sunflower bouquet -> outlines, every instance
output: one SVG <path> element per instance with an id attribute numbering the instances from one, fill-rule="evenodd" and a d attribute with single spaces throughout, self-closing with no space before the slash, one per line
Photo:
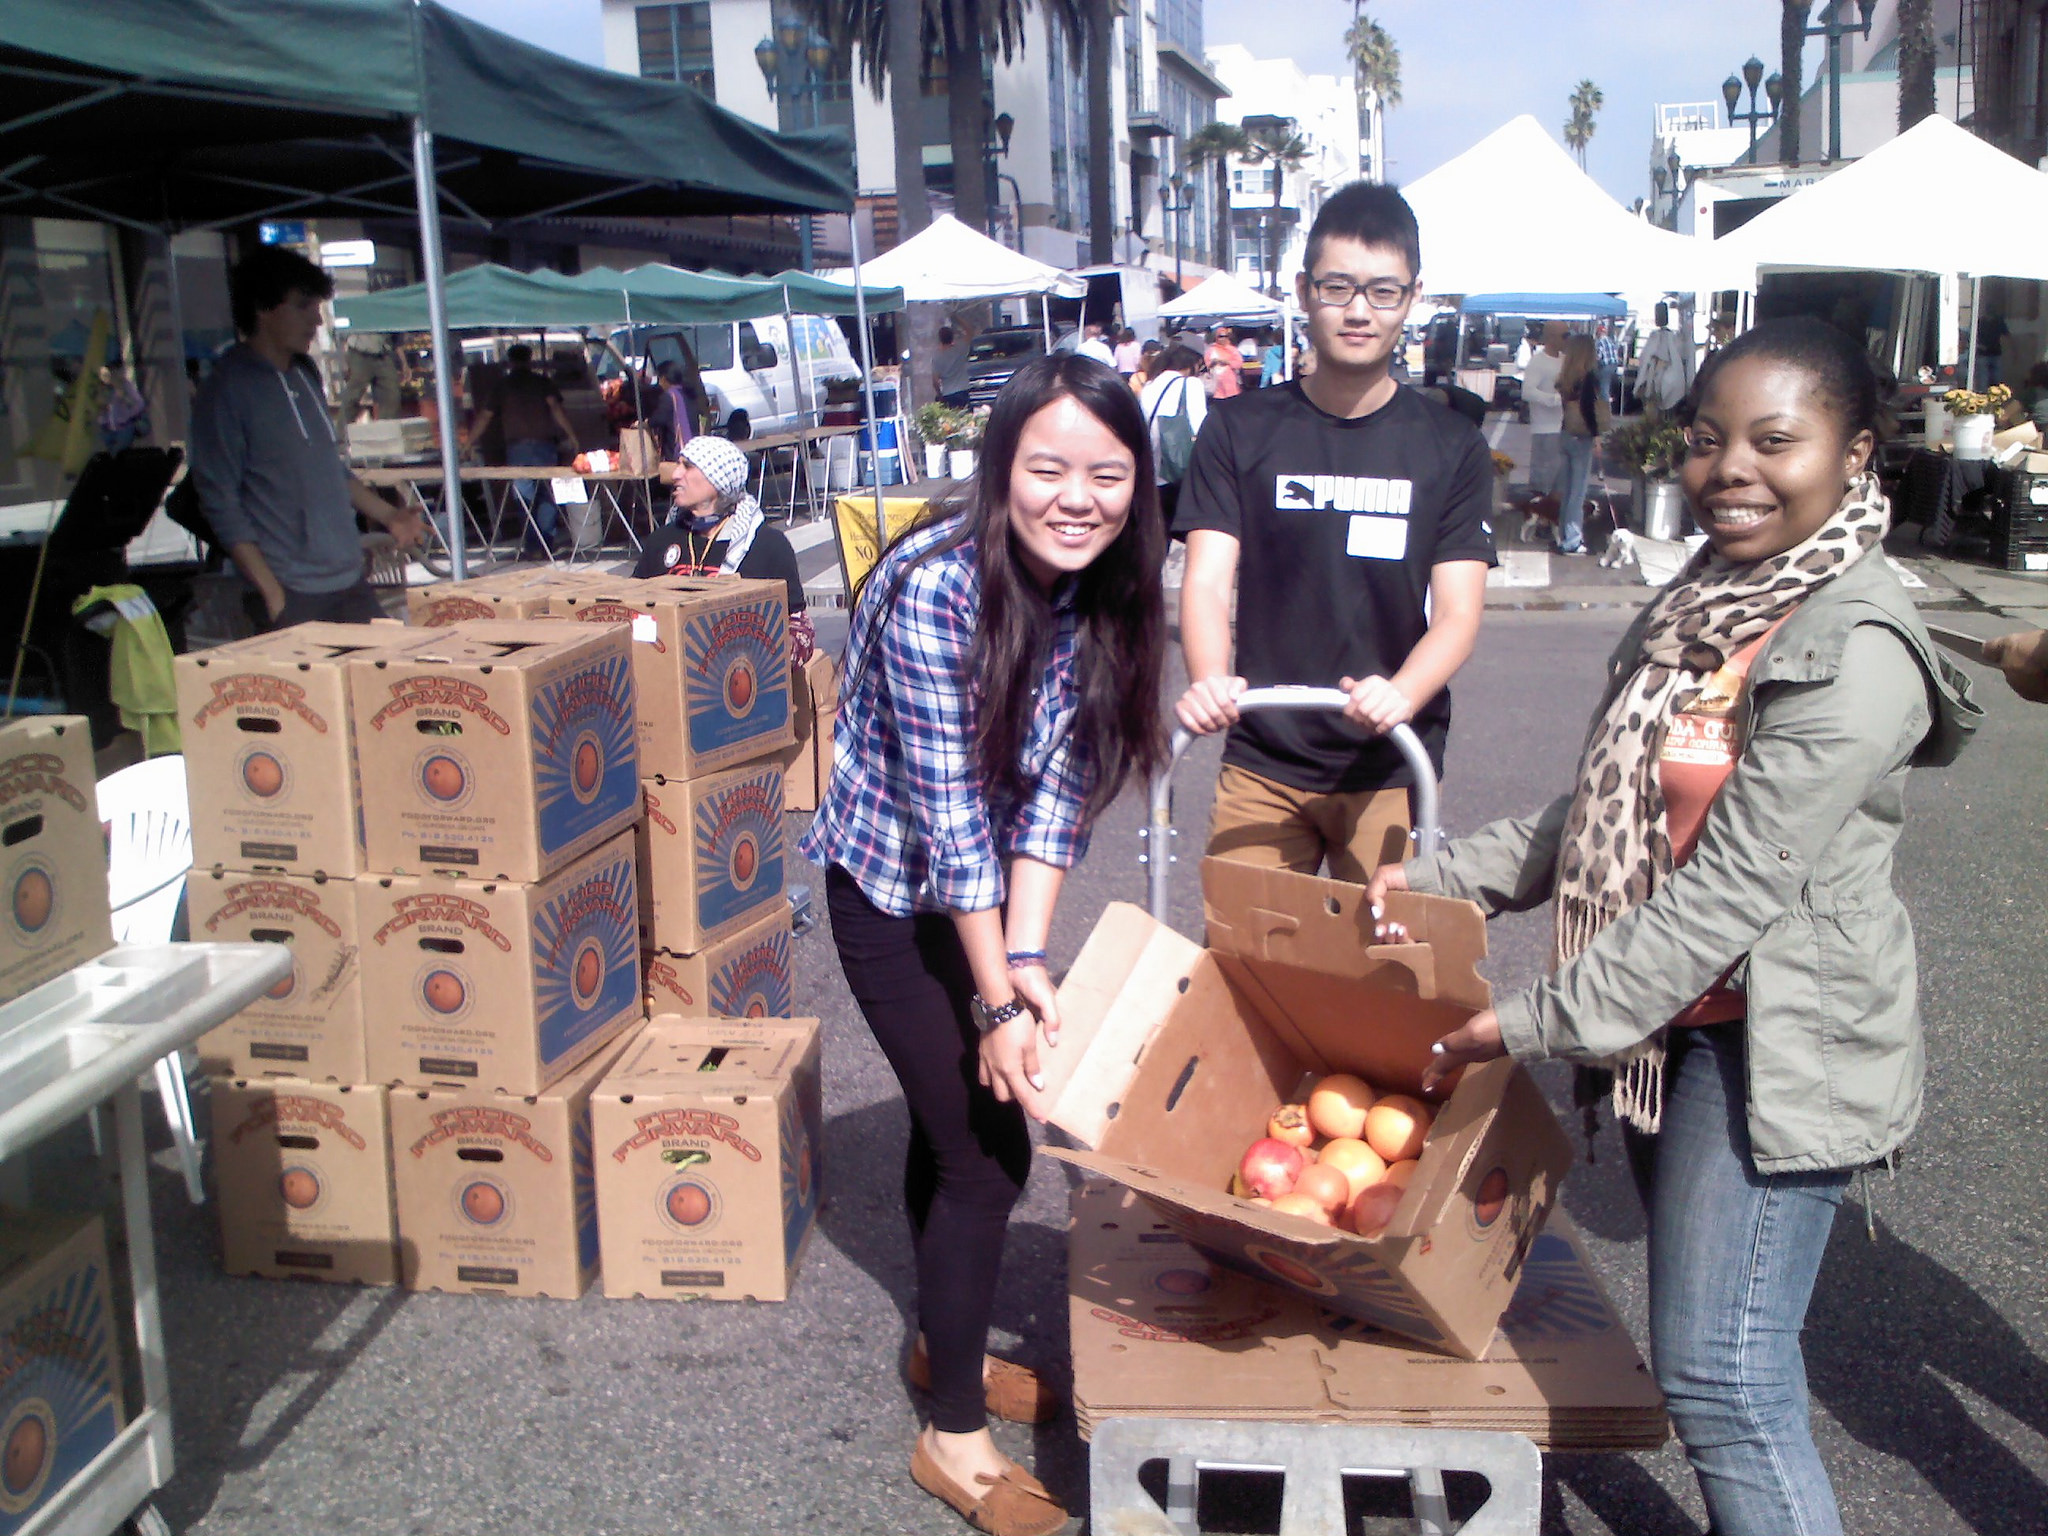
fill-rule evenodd
<path id="1" fill-rule="evenodd" d="M 2012 400 L 2010 388 L 2002 384 L 1994 384 L 1986 391 L 1981 392 L 1965 389 L 1952 389 L 1941 397 L 1943 408 L 1952 418 L 1996 413 Z"/>

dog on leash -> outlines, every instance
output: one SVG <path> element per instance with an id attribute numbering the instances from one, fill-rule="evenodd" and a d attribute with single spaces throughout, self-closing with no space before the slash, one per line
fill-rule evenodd
<path id="1" fill-rule="evenodd" d="M 1616 528 L 1611 535 L 1598 563 L 1603 568 L 1614 569 L 1633 564 L 1641 568 L 1632 532 L 1625 528 Z"/>
<path id="2" fill-rule="evenodd" d="M 1560 504 L 1556 498 L 1547 494 L 1538 494 L 1530 498 L 1522 510 L 1523 515 L 1518 534 L 1519 542 L 1531 544 L 1555 542 Z"/>

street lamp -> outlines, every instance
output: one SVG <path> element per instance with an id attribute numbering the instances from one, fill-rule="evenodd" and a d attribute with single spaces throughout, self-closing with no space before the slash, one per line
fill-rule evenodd
<path id="1" fill-rule="evenodd" d="M 1831 161 L 1841 159 L 1841 123 L 1840 100 L 1841 77 L 1840 38 L 1853 33 L 1867 39 L 1871 30 L 1877 0 L 1856 0 L 1861 21 L 1854 23 L 1842 21 L 1841 14 L 1845 0 L 1830 0 L 1823 25 L 1804 28 L 1803 36 L 1826 38 L 1829 78 L 1829 123 L 1830 145 L 1826 158 Z"/>
<path id="2" fill-rule="evenodd" d="M 1007 157 L 1015 125 L 1015 118 L 1007 112 L 997 113 L 992 122 L 993 138 L 984 148 L 991 183 L 997 186 L 996 202 L 1000 210 L 1000 186 L 1002 182 L 1008 182 L 1015 198 L 1015 225 L 1013 235 L 1013 248 L 1021 251 L 1021 230 L 1022 204 L 1021 189 L 1014 176 L 1001 171 L 997 164 L 997 156 Z"/>
<path id="3" fill-rule="evenodd" d="M 1730 123 L 1745 122 L 1749 125 L 1749 145 L 1744 159 L 1754 164 L 1759 122 L 1775 121 L 1782 92 L 1782 77 L 1774 72 L 1766 82 L 1763 77 L 1764 64 L 1753 55 L 1741 68 L 1741 80 L 1732 74 L 1723 82 L 1722 91 Z M 1744 84 L 1748 90 L 1749 108 L 1748 112 L 1737 112 L 1737 106 Z M 1769 110 L 1759 110 L 1756 97 L 1760 83 L 1765 88 Z"/>
<path id="4" fill-rule="evenodd" d="M 1679 209 L 1696 173 L 1690 178 L 1676 148 L 1669 151 L 1663 165 L 1653 167 L 1653 180 L 1656 196 L 1651 205 L 1653 216 L 1657 211 L 1657 204 L 1668 191 L 1672 201 L 1663 226 L 1676 232 Z"/>
<path id="5" fill-rule="evenodd" d="M 808 122 L 799 121 L 795 126 L 816 128 L 821 123 L 821 105 L 833 52 L 830 42 L 798 14 L 785 12 L 775 18 L 771 34 L 762 38 L 753 51 L 773 101 L 787 98 L 808 104 L 808 113 L 798 112 L 799 119 L 807 115 Z M 808 214 L 799 216 L 800 270 L 809 271 L 814 266 L 812 222 Z"/>
<path id="6" fill-rule="evenodd" d="M 1173 224 L 1173 240 L 1175 259 L 1175 281 L 1177 289 L 1182 286 L 1182 216 L 1193 208 L 1192 188 L 1183 177 L 1177 174 L 1162 181 L 1158 191 L 1163 218 L 1171 217 Z"/>

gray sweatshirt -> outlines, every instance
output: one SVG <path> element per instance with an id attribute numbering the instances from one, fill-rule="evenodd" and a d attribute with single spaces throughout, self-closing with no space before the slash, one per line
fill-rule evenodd
<path id="1" fill-rule="evenodd" d="M 203 508 L 224 544 L 255 543 L 286 590 L 316 594 L 347 589 L 363 577 L 363 553 L 350 496 L 347 472 L 315 368 L 304 358 L 282 373 L 246 344 L 238 344 L 222 356 L 196 401 L 191 448 L 192 469 Z"/>

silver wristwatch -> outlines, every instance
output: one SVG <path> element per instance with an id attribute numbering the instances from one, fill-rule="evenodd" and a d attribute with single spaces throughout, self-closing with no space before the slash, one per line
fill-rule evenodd
<path id="1" fill-rule="evenodd" d="M 1015 1019 L 1025 1012 L 1025 1005 L 1021 999 L 1014 997 L 1001 1005 L 991 1005 L 977 993 L 970 998 L 970 1012 L 980 1032 L 984 1036 L 999 1027 Z"/>

